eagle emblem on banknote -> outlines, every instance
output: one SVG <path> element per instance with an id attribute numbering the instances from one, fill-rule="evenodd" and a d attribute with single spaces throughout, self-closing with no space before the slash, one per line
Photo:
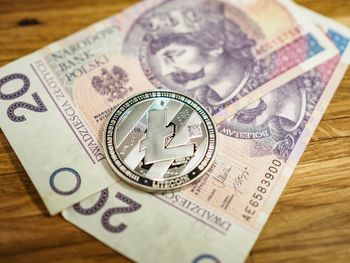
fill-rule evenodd
<path id="1" fill-rule="evenodd" d="M 97 92 L 103 96 L 107 97 L 108 101 L 112 102 L 117 99 L 122 99 L 126 97 L 128 93 L 132 91 L 132 87 L 128 87 L 129 78 L 127 73 L 121 68 L 115 65 L 110 71 L 108 69 L 104 68 L 101 69 L 101 74 L 93 77 L 91 83 L 94 88 Z"/>

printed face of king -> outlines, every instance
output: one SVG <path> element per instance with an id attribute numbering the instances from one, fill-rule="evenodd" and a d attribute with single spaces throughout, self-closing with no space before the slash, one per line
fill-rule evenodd
<path id="1" fill-rule="evenodd" d="M 251 53 L 251 48 L 255 43 L 242 32 L 237 24 L 227 22 L 226 25 L 232 27 L 227 31 L 223 29 L 218 32 L 213 32 L 214 28 L 210 30 L 204 28 L 199 31 L 184 33 L 173 33 L 153 38 L 150 44 L 150 53 L 153 59 L 155 59 L 160 68 L 160 74 L 169 81 L 173 82 L 176 86 L 180 86 L 185 91 L 195 91 L 196 89 L 205 87 L 209 89 L 206 101 L 218 102 L 218 104 L 227 98 L 238 92 L 248 67 L 254 59 Z M 226 41 L 233 41 L 228 43 Z"/>
<path id="2" fill-rule="evenodd" d="M 192 89 L 206 83 L 211 76 L 220 69 L 223 59 L 219 54 L 214 54 L 214 49 L 212 53 L 206 52 L 193 43 L 181 43 L 174 41 L 156 52 L 156 56 L 161 68 L 161 74 L 164 76 L 169 76 L 174 83 L 182 85 L 184 89 Z"/>

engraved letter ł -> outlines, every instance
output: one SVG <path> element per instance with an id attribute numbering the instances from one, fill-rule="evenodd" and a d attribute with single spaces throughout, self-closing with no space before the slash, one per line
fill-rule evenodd
<path id="1" fill-rule="evenodd" d="M 157 162 L 173 160 L 186 157 L 193 156 L 194 152 L 194 144 L 185 145 L 174 147 L 166 147 L 165 142 L 166 137 L 172 134 L 174 128 L 172 125 L 167 127 L 167 113 L 166 108 L 162 110 L 153 110 L 149 112 L 149 118 L 147 132 L 147 138 L 141 142 L 141 150 L 144 149 L 146 150 L 145 155 L 145 163 L 149 164 Z"/>

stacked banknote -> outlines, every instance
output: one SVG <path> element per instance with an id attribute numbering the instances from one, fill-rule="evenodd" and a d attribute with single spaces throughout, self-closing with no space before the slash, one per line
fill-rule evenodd
<path id="1" fill-rule="evenodd" d="M 242 262 L 250 251 L 297 164 L 346 70 L 350 57 L 349 45 L 350 31 L 344 26 L 287 1 L 256 0 L 252 1 L 220 0 L 147 0 L 70 36 L 9 64 L 0 69 L 0 125 L 39 193 L 51 215 L 61 213 L 65 219 L 117 251 L 138 262 Z M 157 194 L 145 193 L 130 186 L 119 179 L 109 167 L 101 143 L 104 126 L 110 114 L 122 100 L 136 93 L 157 88 L 180 91 L 199 101 L 212 115 L 219 131 L 219 149 L 215 162 L 207 174 L 190 186 L 180 191 Z"/>

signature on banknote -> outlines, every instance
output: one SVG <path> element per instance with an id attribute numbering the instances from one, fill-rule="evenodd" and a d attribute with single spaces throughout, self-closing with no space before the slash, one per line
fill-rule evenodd
<path id="1" fill-rule="evenodd" d="M 233 191 L 232 195 L 234 196 L 236 195 L 243 194 L 242 190 L 241 192 L 241 187 L 243 186 L 244 182 L 248 180 L 249 175 L 248 168 L 246 167 L 243 172 L 240 173 L 233 177 L 231 183 L 227 183 L 227 179 L 229 178 L 230 173 L 233 168 L 230 166 L 228 167 L 224 167 L 222 173 L 216 174 L 218 175 L 213 175 L 214 182 L 212 183 L 216 186 L 220 188 L 224 188 L 226 185 L 230 185 L 233 187 Z"/>

